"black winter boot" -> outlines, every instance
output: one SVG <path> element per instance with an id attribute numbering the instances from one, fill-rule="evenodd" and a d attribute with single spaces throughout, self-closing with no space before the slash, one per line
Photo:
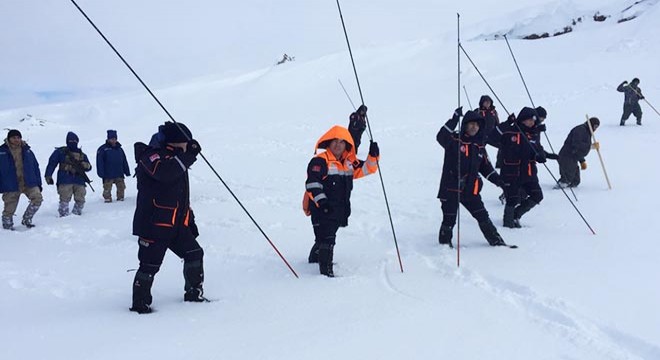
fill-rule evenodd
<path id="1" fill-rule="evenodd" d="M 315 242 L 310 251 L 310 253 L 308 259 L 308 263 L 312 264 L 313 263 L 318 263 L 319 261 L 319 246 L 317 242 Z"/>
<path id="2" fill-rule="evenodd" d="M 453 248 L 452 240 L 453 232 L 453 226 L 441 225 L 441 227 L 439 233 L 439 244 L 443 245 L 447 245 L 451 248 Z"/>
<path id="3" fill-rule="evenodd" d="M 153 283 L 154 277 L 153 275 L 137 271 L 133 285 L 133 294 L 132 307 L 128 310 L 142 314 L 146 314 L 152 311 L 150 306 L 152 302 L 151 288 Z"/>
<path id="4" fill-rule="evenodd" d="M 321 243 L 323 244 L 319 244 L 319 254 L 318 258 L 320 274 L 324 275 L 328 277 L 334 277 L 333 266 L 333 251 L 334 245 L 329 244 L 325 244 Z"/>
<path id="5" fill-rule="evenodd" d="M 509 228 L 516 228 L 514 220 L 515 208 L 514 206 L 510 205 L 506 205 L 504 211 L 503 222 L 503 226 Z"/>
<path id="6" fill-rule="evenodd" d="M 520 218 L 538 204 L 534 201 L 528 198 L 527 198 L 518 206 L 515 208 L 514 215 L 514 219 L 519 221 Z"/>
<path id="7" fill-rule="evenodd" d="M 183 270 L 185 282 L 184 288 L 185 292 L 184 297 L 184 301 L 189 302 L 204 302 L 208 301 L 203 295 L 203 277 L 204 277 L 202 260 L 185 261 L 184 263 Z"/>
<path id="8" fill-rule="evenodd" d="M 479 226 L 484 236 L 488 242 L 492 246 L 505 246 L 507 245 L 504 241 L 499 233 L 498 233 L 496 228 L 490 219 L 479 223 Z"/>

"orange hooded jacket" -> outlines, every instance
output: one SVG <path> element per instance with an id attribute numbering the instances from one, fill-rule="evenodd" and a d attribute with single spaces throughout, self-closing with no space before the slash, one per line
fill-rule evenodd
<path id="1" fill-rule="evenodd" d="M 347 199 L 345 205 L 348 209 L 340 209 L 337 216 L 344 214 L 347 218 L 350 213 L 350 205 L 348 201 L 352 187 L 352 179 L 357 179 L 375 173 L 378 167 L 377 162 L 379 158 L 369 155 L 366 161 L 359 160 L 356 156 L 354 142 L 350 133 L 346 128 L 339 126 L 334 126 L 316 141 L 315 153 L 320 149 L 327 149 L 331 141 L 335 139 L 340 139 L 346 141 L 346 150 L 338 160 L 331 151 L 327 150 L 315 156 L 309 163 L 307 172 L 306 189 L 303 199 L 303 210 L 307 216 L 311 216 L 310 201 L 317 209 L 320 202 L 327 200 L 332 205 L 337 205 L 337 198 Z M 347 184 L 345 188 L 339 189 L 334 185 L 338 183 Z"/>

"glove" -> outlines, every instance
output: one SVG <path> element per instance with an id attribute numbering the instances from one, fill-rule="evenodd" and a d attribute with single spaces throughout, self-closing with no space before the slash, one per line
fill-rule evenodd
<path id="1" fill-rule="evenodd" d="M 509 115 L 507 119 L 507 121 L 511 122 L 515 122 L 516 118 L 514 114 L 513 113 Z"/>
<path id="2" fill-rule="evenodd" d="M 540 153 L 536 155 L 535 160 L 536 162 L 541 163 L 545 163 L 547 160 L 546 156 L 543 154 Z"/>
<path id="3" fill-rule="evenodd" d="M 646 97 L 642 96 L 638 99 L 642 100 L 645 99 L 645 98 Z"/>
<path id="4" fill-rule="evenodd" d="M 541 123 L 540 123 L 536 125 L 536 128 L 538 132 L 545 132 L 546 130 L 546 125 Z"/>
<path id="5" fill-rule="evenodd" d="M 43 188 L 40 184 L 39 189 L 40 193 L 44 192 L 43 191 Z"/>
<path id="6" fill-rule="evenodd" d="M 582 161 L 581 163 L 580 161 L 580 166 L 581 170 L 585 170 L 587 169 L 587 165 L 586 161 Z"/>
<path id="7" fill-rule="evenodd" d="M 379 155 L 379 148 L 377 142 L 370 141 L 369 154 L 370 156 L 374 157 L 378 157 Z"/>
<path id="8" fill-rule="evenodd" d="M 196 140 L 192 139 L 187 142 L 187 148 L 186 152 L 187 152 L 191 155 L 196 157 L 201 151 L 201 146 Z"/>
<path id="9" fill-rule="evenodd" d="M 454 115 L 457 116 L 463 116 L 463 111 L 462 106 L 461 106 L 456 109 L 455 110 Z"/>
<path id="10" fill-rule="evenodd" d="M 592 149 L 599 150 L 599 142 L 595 141 L 597 142 L 594 142 L 591 146 Z"/>
<path id="11" fill-rule="evenodd" d="M 548 153 L 547 155 L 546 153 L 546 157 L 547 159 L 558 160 L 559 158 L 560 157 L 556 154 L 552 153 Z"/>
<path id="12" fill-rule="evenodd" d="M 622 83 L 625 87 L 628 83 L 628 81 L 623 81 Z"/>
<path id="13" fill-rule="evenodd" d="M 327 200 L 324 201 L 319 203 L 319 208 L 321 212 L 322 213 L 326 215 L 330 214 L 334 211 L 333 210 L 329 205 Z"/>
<path id="14" fill-rule="evenodd" d="M 363 117 L 366 116 L 367 111 L 368 109 L 366 105 L 362 104 L 356 111 L 356 113 Z"/>
<path id="15" fill-rule="evenodd" d="M 53 185 L 54 183 L 53 178 L 51 176 L 47 176 L 46 175 L 45 180 L 48 185 Z"/>

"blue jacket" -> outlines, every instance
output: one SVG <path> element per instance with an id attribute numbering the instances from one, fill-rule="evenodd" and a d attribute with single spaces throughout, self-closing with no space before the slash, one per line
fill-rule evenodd
<path id="1" fill-rule="evenodd" d="M 98 148 L 96 157 L 97 171 L 98 176 L 103 179 L 108 179 L 123 178 L 124 175 L 129 176 L 131 175 L 127 159 L 120 143 L 118 142 L 113 146 L 106 142 L 106 143 Z"/>
<path id="2" fill-rule="evenodd" d="M 8 145 L 5 143 L 0 148 L 0 193 L 19 191 L 19 187 L 14 160 Z M 22 149 L 23 167 L 25 187 L 28 188 L 42 185 L 40 171 L 38 162 L 34 154 L 30 149 L 30 146 L 23 142 Z"/>
<path id="3" fill-rule="evenodd" d="M 70 166 L 66 164 L 66 156 L 68 147 L 64 146 L 55 149 L 49 159 L 45 174 L 46 177 L 51 177 L 56 167 L 59 166 L 56 185 L 67 184 L 87 185 L 86 184 L 83 178 L 77 175 L 73 171 L 69 171 L 66 169 Z M 81 157 L 81 161 L 89 163 L 88 157 L 83 153 L 81 149 L 76 149 L 74 150 L 70 150 L 72 154 L 81 154 L 79 155 L 73 155 Z M 91 163 L 89 169 L 84 170 L 87 172 L 91 170 Z"/>

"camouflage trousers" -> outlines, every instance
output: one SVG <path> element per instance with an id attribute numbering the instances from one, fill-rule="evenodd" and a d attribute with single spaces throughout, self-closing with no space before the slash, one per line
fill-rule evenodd
<path id="1" fill-rule="evenodd" d="M 117 191 L 116 197 L 118 201 L 122 201 L 124 198 L 124 192 L 126 188 L 125 182 L 123 177 L 119 178 L 103 179 L 103 198 L 107 201 L 112 199 L 111 192 L 113 184 L 116 184 Z"/>
<path id="2" fill-rule="evenodd" d="M 31 213 L 30 218 L 34 215 L 40 206 L 43 200 L 43 198 L 39 187 L 29 187 L 31 188 L 26 188 L 21 191 L 3 193 L 2 198 L 4 204 L 4 208 L 2 216 L 6 218 L 11 218 L 16 212 L 21 194 L 25 194 L 30 201 L 30 205 L 28 207 L 28 211 L 31 207 L 33 211 Z M 26 209 L 26 213 L 28 212 Z"/>
<path id="3" fill-rule="evenodd" d="M 69 203 L 73 195 L 74 201 L 74 207 L 72 213 L 80 216 L 85 202 L 86 188 L 84 185 L 72 184 L 60 184 L 57 188 L 60 198 L 60 202 L 58 210 L 60 216 L 67 216 L 69 213 Z"/>

